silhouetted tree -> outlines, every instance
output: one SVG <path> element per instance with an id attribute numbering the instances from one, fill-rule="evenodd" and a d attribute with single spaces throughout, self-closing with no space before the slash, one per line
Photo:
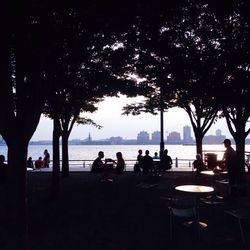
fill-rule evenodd
<path id="1" fill-rule="evenodd" d="M 44 25 L 48 25 L 42 20 L 38 21 L 34 16 L 30 6 L 25 2 L 20 3 L 16 1 L 3 1 L 1 5 L 3 13 L 0 18 L 1 31 L 0 48 L 1 52 L 0 67 L 1 76 L 0 89 L 0 112 L 1 116 L 0 123 L 0 133 L 6 142 L 8 149 L 8 159 L 9 171 L 8 175 L 7 210 L 7 234 L 6 245 L 8 249 L 19 249 L 23 250 L 27 248 L 27 226 L 26 222 L 27 218 L 26 203 L 26 170 L 27 150 L 29 141 L 35 131 L 41 115 L 46 95 L 42 88 L 47 88 L 44 81 L 43 68 L 48 49 Z M 44 95 L 40 95 L 43 91 Z"/>
<path id="2" fill-rule="evenodd" d="M 219 33 L 217 41 L 218 53 L 219 57 L 216 63 L 218 65 L 217 80 L 215 85 L 216 91 L 214 94 L 216 100 L 221 106 L 224 115 L 226 119 L 229 130 L 235 141 L 238 158 L 238 166 L 240 174 L 240 181 L 244 183 L 246 178 L 245 173 L 245 140 L 250 131 L 250 128 L 247 124 L 250 116 L 250 112 L 249 97 L 250 99 L 249 87 L 250 49 L 249 51 L 250 33 L 250 21 L 249 17 L 250 13 L 249 1 L 235 1 L 223 9 L 215 9 L 217 16 Z"/>

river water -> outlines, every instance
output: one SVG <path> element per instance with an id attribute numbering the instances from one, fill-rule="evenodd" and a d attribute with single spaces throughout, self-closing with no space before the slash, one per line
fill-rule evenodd
<path id="1" fill-rule="evenodd" d="M 69 145 L 69 158 L 71 166 L 81 165 L 81 166 L 85 164 L 87 170 L 91 162 L 96 158 L 99 151 L 103 151 L 105 155 L 105 158 L 109 158 L 116 159 L 116 152 L 122 152 L 125 161 L 132 161 L 127 165 L 133 165 L 138 153 L 138 150 L 141 149 L 145 152 L 145 150 L 149 150 L 152 157 L 155 152 L 159 152 L 159 145 Z M 165 145 L 165 147 L 168 151 L 174 162 L 174 166 L 178 165 L 178 167 L 190 167 L 190 165 L 195 158 L 196 152 L 196 145 Z M 43 153 L 44 149 L 48 149 L 50 153 L 52 159 L 52 145 L 30 145 L 28 149 L 28 156 L 32 156 L 33 160 L 38 159 L 39 156 L 43 157 Z M 225 149 L 223 144 L 219 145 L 203 145 L 203 149 L 204 153 L 209 152 L 216 152 L 217 156 L 217 159 L 221 159 L 223 155 Z M 7 146 L 0 146 L 0 154 L 7 156 Z M 250 151 L 250 145 L 246 145 L 246 151 Z M 79 161 L 77 165 L 74 161 Z M 177 157 L 178 161 L 175 161 Z"/>
<path id="2" fill-rule="evenodd" d="M 103 151 L 105 155 L 105 158 L 115 158 L 116 152 L 122 152 L 124 159 L 136 159 L 139 149 L 142 149 L 144 153 L 146 149 L 149 150 L 152 157 L 155 152 L 159 152 L 159 145 L 69 145 L 69 160 L 88 160 L 95 159 L 99 151 Z M 165 145 L 165 148 L 169 150 L 169 154 L 172 158 L 187 159 L 194 159 L 196 154 L 196 149 L 195 145 Z M 31 156 L 34 160 L 41 156 L 43 157 L 43 153 L 44 149 L 48 149 L 52 157 L 52 145 L 30 145 L 28 149 L 28 156 Z M 203 145 L 203 151 L 224 151 L 225 149 L 222 143 L 221 145 Z M 0 146 L 0 154 L 7 155 L 7 146 Z M 246 145 L 246 150 L 250 152 L 250 145 Z M 223 156 L 223 152 L 218 153 L 218 157 Z"/>

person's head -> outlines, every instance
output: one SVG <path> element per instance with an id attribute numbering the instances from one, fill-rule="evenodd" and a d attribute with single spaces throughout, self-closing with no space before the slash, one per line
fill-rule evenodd
<path id="1" fill-rule="evenodd" d="M 44 154 L 48 153 L 48 150 L 46 148 L 44 151 Z"/>
<path id="2" fill-rule="evenodd" d="M 98 156 L 100 158 L 104 158 L 104 152 L 103 151 L 99 151 Z"/>
<path id="3" fill-rule="evenodd" d="M 42 160 L 42 157 L 37 158 L 40 160 Z"/>
<path id="4" fill-rule="evenodd" d="M 200 160 L 201 159 L 201 155 L 199 154 L 197 154 L 196 157 L 197 160 Z"/>
<path id="5" fill-rule="evenodd" d="M 32 157 L 29 157 L 28 160 L 31 161 L 32 161 Z"/>
<path id="6" fill-rule="evenodd" d="M 141 155 L 142 154 L 142 150 L 140 150 L 142 149 L 138 150 L 138 153 Z"/>
<path id="7" fill-rule="evenodd" d="M 168 150 L 166 148 L 163 152 L 164 155 L 168 155 Z"/>
<path id="8" fill-rule="evenodd" d="M 158 156 L 158 153 L 156 152 L 153 154 L 156 156 Z"/>
<path id="9" fill-rule="evenodd" d="M 117 152 L 116 155 L 117 159 L 121 159 L 122 157 L 122 153 L 121 152 Z"/>
<path id="10" fill-rule="evenodd" d="M 4 163 L 5 160 L 5 156 L 4 155 L 0 155 L 0 163 Z"/>
<path id="11" fill-rule="evenodd" d="M 225 139 L 224 142 L 223 142 L 225 147 L 227 148 L 231 146 L 231 142 L 230 139 Z"/>
<path id="12" fill-rule="evenodd" d="M 147 155 L 149 155 L 149 150 L 146 150 L 145 153 Z"/>

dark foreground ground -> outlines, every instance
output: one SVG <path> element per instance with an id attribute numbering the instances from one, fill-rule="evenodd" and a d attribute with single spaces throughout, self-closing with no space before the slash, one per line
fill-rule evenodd
<path id="1" fill-rule="evenodd" d="M 169 213 L 166 202 L 161 197 L 174 195 L 174 186 L 181 184 L 187 184 L 196 182 L 212 184 L 210 179 L 195 179 L 192 173 L 168 173 L 163 177 L 154 178 L 128 172 L 114 178 L 114 183 L 103 183 L 99 181 L 100 176 L 89 173 L 71 173 L 69 177 L 61 179 L 61 192 L 60 199 L 52 202 L 49 198 L 51 178 L 51 173 L 31 173 L 28 176 L 29 225 L 30 243 L 32 250 L 138 250 L 193 249 L 250 249 L 250 239 L 243 245 L 240 239 L 239 226 L 236 219 L 226 214 L 224 210 L 248 205 L 250 211 L 249 196 L 238 198 L 229 198 L 226 186 L 221 184 L 217 184 L 216 191 L 227 197 L 224 203 L 214 205 L 200 203 L 200 216 L 202 220 L 208 223 L 208 227 L 201 231 L 201 237 L 198 241 L 194 230 L 181 226 L 177 226 L 174 241 L 169 240 Z M 244 227 L 246 237 L 250 238 L 250 223 L 246 220 Z"/>

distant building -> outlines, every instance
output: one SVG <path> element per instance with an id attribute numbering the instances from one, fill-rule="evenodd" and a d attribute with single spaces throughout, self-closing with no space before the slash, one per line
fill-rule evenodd
<path id="1" fill-rule="evenodd" d="M 180 144 L 181 142 L 181 138 L 180 133 L 176 132 L 171 132 L 167 137 L 167 141 L 165 141 L 169 144 Z"/>
<path id="2" fill-rule="evenodd" d="M 204 136 L 203 141 L 204 144 L 222 144 L 222 143 L 226 137 L 225 135 L 222 135 L 222 133 L 220 129 L 216 130 L 216 135 L 212 135 Z"/>
<path id="3" fill-rule="evenodd" d="M 89 142 L 93 141 L 92 140 L 91 134 L 89 133 L 87 140 Z"/>
<path id="4" fill-rule="evenodd" d="M 189 144 L 194 142 L 192 137 L 191 136 L 191 127 L 186 125 L 186 126 L 183 127 L 183 144 Z"/>
<path id="5" fill-rule="evenodd" d="M 154 143 L 158 143 L 156 144 L 160 143 L 160 141 L 161 135 L 159 131 L 156 131 L 152 133 L 152 134 L 151 142 Z"/>
<path id="6" fill-rule="evenodd" d="M 216 136 L 221 136 L 222 135 L 222 131 L 219 129 L 217 129 L 216 132 Z"/>
<path id="7" fill-rule="evenodd" d="M 109 140 L 112 145 L 121 144 L 122 144 L 123 140 L 123 138 L 119 136 L 115 137 L 111 137 Z"/>
<path id="8" fill-rule="evenodd" d="M 137 138 L 137 143 L 142 144 L 148 144 L 150 140 L 149 139 L 149 135 L 146 131 L 142 131 L 138 133 Z"/>

